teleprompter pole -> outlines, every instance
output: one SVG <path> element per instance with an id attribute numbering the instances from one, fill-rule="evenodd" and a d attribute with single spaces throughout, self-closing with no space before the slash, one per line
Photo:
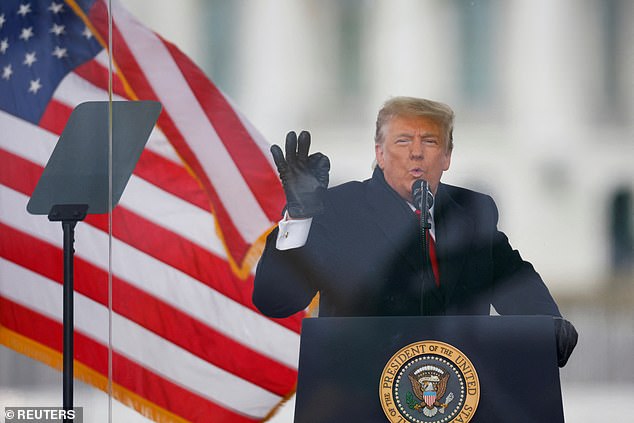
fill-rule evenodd
<path id="1" fill-rule="evenodd" d="M 74 249 L 74 230 L 77 222 L 85 219 L 88 206 L 83 204 L 77 205 L 56 205 L 52 207 L 48 217 L 50 221 L 61 221 L 63 232 L 63 262 L 64 270 L 63 293 L 63 410 L 68 411 L 73 410 L 73 389 L 74 367 Z M 64 423 L 71 421 L 65 418 Z"/>

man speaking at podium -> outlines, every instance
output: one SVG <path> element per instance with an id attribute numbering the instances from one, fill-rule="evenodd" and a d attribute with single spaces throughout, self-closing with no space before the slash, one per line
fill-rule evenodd
<path id="1" fill-rule="evenodd" d="M 286 136 L 285 153 L 275 144 L 271 149 L 286 194 L 287 204 L 283 219 L 267 239 L 265 250 L 257 268 L 253 297 L 254 304 L 265 314 L 272 317 L 285 317 L 306 308 L 316 294 L 320 293 L 319 316 L 489 315 L 491 304 L 500 315 L 550 315 L 555 317 L 559 366 L 564 366 L 578 339 L 573 325 L 561 317 L 558 307 L 538 273 L 511 247 L 507 238 L 497 227 L 498 209 L 490 196 L 440 182 L 443 172 L 449 169 L 453 147 L 453 110 L 444 104 L 424 99 L 397 97 L 386 102 L 377 117 L 375 139 L 376 166 L 370 180 L 350 182 L 328 189 L 329 159 L 321 153 L 309 154 L 310 134 L 304 131 L 298 136 L 293 131 Z"/>

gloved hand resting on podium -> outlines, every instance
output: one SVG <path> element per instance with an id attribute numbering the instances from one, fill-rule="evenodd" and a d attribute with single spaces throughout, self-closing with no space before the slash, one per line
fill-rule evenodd
<path id="1" fill-rule="evenodd" d="M 568 320 L 558 317 L 554 317 L 555 325 L 555 331 L 557 351 L 558 367 L 564 367 L 577 343 L 578 339 L 578 334 L 574 326 Z"/>

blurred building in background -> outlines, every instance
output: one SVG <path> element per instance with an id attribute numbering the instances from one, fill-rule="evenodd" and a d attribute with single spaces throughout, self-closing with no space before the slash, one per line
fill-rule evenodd
<path id="1" fill-rule="evenodd" d="M 634 272 L 633 243 L 634 143 L 634 2 L 627 0 L 384 0 L 190 0 L 174 1 L 121 0 L 131 12 L 194 59 L 271 142 L 281 143 L 287 131 L 306 129 L 313 134 L 313 149 L 322 151 L 332 159 L 332 184 L 369 177 L 373 160 L 374 119 L 382 103 L 391 96 L 404 95 L 430 98 L 450 104 L 456 112 L 455 144 L 452 165 L 443 180 L 493 194 L 500 209 L 500 225 L 523 256 L 537 267 L 568 317 L 580 330 L 580 345 L 562 374 L 564 383 L 617 382 L 634 392 Z M 8 349 L 0 352 L 2 384 L 16 383 L 9 375 Z"/>
<path id="2" fill-rule="evenodd" d="M 151 2 L 129 0 L 125 2 L 138 17 L 190 54 L 271 142 L 281 143 L 287 130 L 309 129 L 313 135 L 313 148 L 326 152 L 332 159 L 332 184 L 368 177 L 372 166 L 374 119 L 383 101 L 392 96 L 407 95 L 431 98 L 450 104 L 456 111 L 455 148 L 452 166 L 444 180 L 492 193 L 501 209 L 501 225 L 517 248 L 539 268 L 556 294 L 565 296 L 592 295 L 607 284 L 610 275 L 632 273 L 632 192 L 634 184 L 634 3 L 626 0 L 548 0 L 514 1 L 413 0 L 381 1 L 377 0 L 225 1 Z"/>

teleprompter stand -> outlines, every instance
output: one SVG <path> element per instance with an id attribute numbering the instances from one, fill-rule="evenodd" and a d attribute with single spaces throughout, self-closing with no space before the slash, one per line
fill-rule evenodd
<path id="1" fill-rule="evenodd" d="M 64 272 L 63 295 L 63 406 L 64 410 L 73 410 L 73 355 L 74 347 L 73 343 L 74 317 L 73 295 L 74 287 L 74 270 L 73 266 L 74 260 L 74 230 L 77 223 L 85 218 L 89 206 L 86 204 L 67 204 L 63 205 L 55 205 L 52 207 L 48 217 L 50 221 L 61 221 L 63 230 L 63 263 Z"/>
<path id="2" fill-rule="evenodd" d="M 84 220 L 87 214 L 100 214 L 109 213 L 119 201 L 126 185 L 147 141 L 161 110 L 160 103 L 153 101 L 124 101 L 112 102 L 112 152 L 109 146 L 109 136 L 110 109 L 107 101 L 82 103 L 74 109 L 34 191 L 27 205 L 27 211 L 32 214 L 48 215 L 49 221 L 62 222 L 63 236 L 63 262 L 64 270 L 63 293 L 63 408 L 68 411 L 73 409 L 74 317 L 74 231 L 78 222 Z M 110 153 L 112 153 L 112 162 L 110 166 Z"/>

